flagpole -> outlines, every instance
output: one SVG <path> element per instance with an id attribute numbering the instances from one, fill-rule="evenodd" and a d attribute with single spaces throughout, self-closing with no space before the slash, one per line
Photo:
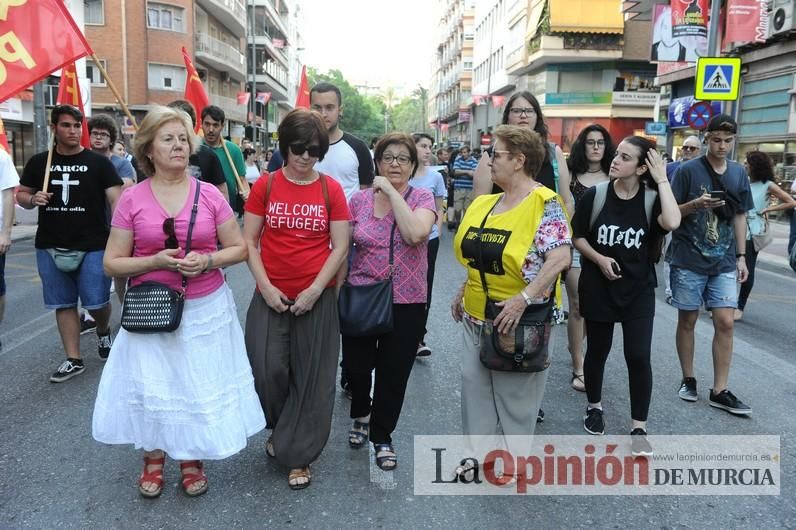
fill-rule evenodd
<path id="1" fill-rule="evenodd" d="M 127 105 L 115 86 L 107 72 L 102 65 L 95 53 L 91 53 L 90 57 L 96 65 L 100 71 L 108 86 L 112 92 L 129 120 L 136 131 L 138 130 L 138 126 L 134 117 L 131 113 Z"/>
<path id="2" fill-rule="evenodd" d="M 226 145 L 226 141 L 221 137 L 221 143 L 226 156 L 235 176 L 239 186 L 239 190 L 245 191 L 247 197 L 250 191 L 250 187 L 247 181 L 240 176 L 237 171 L 236 167 L 229 151 Z"/>
<path id="3" fill-rule="evenodd" d="M 45 171 L 42 189 L 44 193 L 48 192 L 50 172 L 51 165 L 54 148 L 54 143 L 55 135 L 51 134 L 49 138 L 48 153 Z"/>

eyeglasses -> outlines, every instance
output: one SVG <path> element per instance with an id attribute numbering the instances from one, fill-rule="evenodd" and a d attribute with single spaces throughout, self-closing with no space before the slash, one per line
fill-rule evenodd
<path id="1" fill-rule="evenodd" d="M 606 141 L 602 140 L 587 139 L 584 143 L 587 147 L 592 148 L 604 148 L 605 146 L 605 142 Z"/>
<path id="2" fill-rule="evenodd" d="M 694 151 L 699 150 L 699 147 L 695 146 L 691 146 L 685 145 L 680 148 L 685 151 Z"/>
<path id="3" fill-rule="evenodd" d="M 411 157 L 404 155 L 400 155 L 396 156 L 392 154 L 387 153 L 382 155 L 381 161 L 390 166 L 395 160 L 399 166 L 404 166 L 408 165 L 411 161 Z"/>
<path id="4" fill-rule="evenodd" d="M 175 229 L 175 217 L 171 217 L 164 220 L 162 227 L 163 231 L 167 236 L 167 238 L 164 243 L 165 249 L 175 249 L 179 248 L 179 243 L 176 236 Z"/>
<path id="5" fill-rule="evenodd" d="M 110 139 L 111 135 L 106 132 L 102 131 L 95 131 L 97 130 L 90 132 L 90 136 L 97 138 L 99 138 Z"/>
<path id="6" fill-rule="evenodd" d="M 496 160 L 500 158 L 499 154 L 510 155 L 514 154 L 511 151 L 507 150 L 502 150 L 492 149 L 493 157 Z"/>
<path id="7" fill-rule="evenodd" d="M 535 111 L 533 107 L 510 107 L 510 113 L 516 116 L 535 114 Z"/>
<path id="8" fill-rule="evenodd" d="M 301 156 L 307 151 L 310 157 L 318 158 L 321 154 L 321 150 L 320 146 L 316 145 L 308 145 L 304 143 L 292 143 L 288 145 L 291 153 L 297 156 Z"/>

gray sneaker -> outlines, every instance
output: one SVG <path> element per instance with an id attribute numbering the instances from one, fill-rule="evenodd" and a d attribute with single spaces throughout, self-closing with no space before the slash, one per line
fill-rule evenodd
<path id="1" fill-rule="evenodd" d="M 85 370 L 85 366 L 81 360 L 67 358 L 58 368 L 54 374 L 50 378 L 50 382 L 55 383 L 64 382 L 81 373 Z"/>
<path id="2" fill-rule="evenodd" d="M 752 408 L 745 404 L 728 390 L 726 389 L 715 395 L 711 388 L 709 396 L 709 405 L 713 407 L 721 409 L 736 415 L 750 415 L 752 412 Z"/>
<path id="3" fill-rule="evenodd" d="M 697 383 L 695 378 L 691 377 L 692 378 L 684 378 L 681 383 L 681 385 L 678 392 L 678 396 L 685 401 L 696 402 L 698 398 L 697 393 Z"/>

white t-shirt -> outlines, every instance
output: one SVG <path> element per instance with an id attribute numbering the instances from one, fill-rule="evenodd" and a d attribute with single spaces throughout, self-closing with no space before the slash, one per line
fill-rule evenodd
<path id="1" fill-rule="evenodd" d="M 19 184 L 19 176 L 10 155 L 2 149 L 0 149 L 0 190 L 4 190 L 17 187 Z M 0 200 L 0 220 L 2 220 L 3 210 L 2 200 Z"/>
<path id="2" fill-rule="evenodd" d="M 250 166 L 247 163 L 246 167 L 246 171 L 245 178 L 250 184 L 256 182 L 260 176 L 260 172 L 255 164 Z"/>
<path id="3" fill-rule="evenodd" d="M 323 160 L 315 163 L 315 170 L 334 178 L 343 188 L 347 201 L 361 186 L 371 186 L 374 176 L 374 168 L 372 158 L 365 143 L 348 133 L 344 132 L 342 138 L 334 144 L 330 144 L 329 149 Z"/>

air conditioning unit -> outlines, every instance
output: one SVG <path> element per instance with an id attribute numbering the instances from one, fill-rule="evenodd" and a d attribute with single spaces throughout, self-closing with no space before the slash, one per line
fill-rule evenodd
<path id="1" fill-rule="evenodd" d="M 796 0 L 773 0 L 771 4 L 771 10 L 769 16 L 769 38 L 796 30 Z"/>

